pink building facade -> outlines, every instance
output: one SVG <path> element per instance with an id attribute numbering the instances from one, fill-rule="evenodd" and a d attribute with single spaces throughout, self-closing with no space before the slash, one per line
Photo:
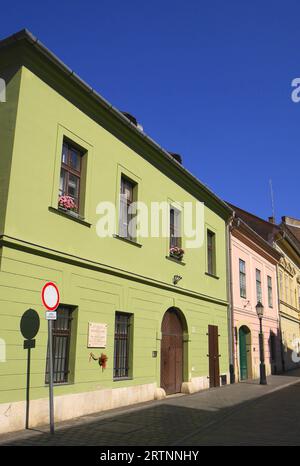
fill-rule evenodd
<path id="1" fill-rule="evenodd" d="M 232 297 L 234 336 L 234 358 L 236 381 L 259 378 L 260 353 L 259 348 L 259 320 L 256 313 L 256 304 L 260 300 L 264 307 L 263 327 L 266 374 L 281 372 L 282 366 L 280 329 L 278 307 L 278 296 L 276 266 L 280 258 L 280 254 L 243 222 L 239 219 L 235 219 L 231 233 L 231 249 L 232 283 L 231 287 Z"/>

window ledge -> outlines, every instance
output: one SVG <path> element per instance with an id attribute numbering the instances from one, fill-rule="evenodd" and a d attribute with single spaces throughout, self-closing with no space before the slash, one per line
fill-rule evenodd
<path id="1" fill-rule="evenodd" d="M 113 382 L 120 382 L 124 381 L 133 380 L 133 377 L 121 377 L 119 378 L 113 378 Z"/>
<path id="2" fill-rule="evenodd" d="M 133 245 L 140 248 L 142 247 L 142 244 L 139 243 L 135 241 L 125 237 L 120 236 L 116 234 L 114 234 L 113 237 L 120 240 Z"/>
<path id="3" fill-rule="evenodd" d="M 51 206 L 48 209 L 49 211 L 57 214 L 70 219 L 85 226 L 90 227 L 91 227 L 91 223 L 85 221 L 82 217 L 75 215 L 72 214 L 58 208 L 55 208 Z"/>
<path id="4" fill-rule="evenodd" d="M 72 381 L 68 382 L 64 382 L 58 383 L 60 382 L 54 382 L 53 385 L 55 387 L 66 386 L 70 385 L 74 385 L 74 382 L 70 382 Z M 47 383 L 46 382 L 45 387 L 49 388 L 49 383 Z"/>
<path id="5" fill-rule="evenodd" d="M 174 257 L 168 256 L 166 256 L 166 259 L 176 263 L 180 265 L 184 266 L 187 264 L 181 260 L 178 259 Z"/>
<path id="6" fill-rule="evenodd" d="M 216 275 L 206 272 L 205 271 L 205 275 L 209 276 L 210 277 L 219 280 L 217 279 L 221 278 Z"/>

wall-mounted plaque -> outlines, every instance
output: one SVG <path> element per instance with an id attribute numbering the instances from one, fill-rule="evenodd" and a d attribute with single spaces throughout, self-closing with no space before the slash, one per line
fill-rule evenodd
<path id="1" fill-rule="evenodd" d="M 105 348 L 107 343 L 107 324 L 90 322 L 88 324 L 88 348 Z"/>

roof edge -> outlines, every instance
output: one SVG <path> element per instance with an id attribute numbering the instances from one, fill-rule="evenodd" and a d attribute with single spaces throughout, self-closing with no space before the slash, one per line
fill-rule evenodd
<path id="1" fill-rule="evenodd" d="M 277 258 L 278 262 L 282 255 L 278 250 L 277 250 L 267 241 L 254 230 L 242 219 L 236 214 L 233 224 L 233 229 L 240 229 L 246 231 L 249 236 L 251 235 L 251 236 L 257 240 L 260 246 L 276 259 Z"/>
<path id="2" fill-rule="evenodd" d="M 28 29 L 24 28 L 16 33 L 0 41 L 0 49 L 8 46 L 22 40 L 28 41 L 32 46 L 37 48 L 45 57 L 59 67 L 63 73 L 76 82 L 85 92 L 89 94 L 108 110 L 124 124 L 137 134 L 167 159 L 169 162 L 186 176 L 196 185 L 206 192 L 206 194 L 212 197 L 215 201 L 227 213 L 229 217 L 233 215 L 233 211 L 231 207 L 202 182 L 172 157 L 167 150 L 166 150 L 143 131 L 139 129 L 115 107 L 84 81 L 49 49 L 33 34 Z"/>

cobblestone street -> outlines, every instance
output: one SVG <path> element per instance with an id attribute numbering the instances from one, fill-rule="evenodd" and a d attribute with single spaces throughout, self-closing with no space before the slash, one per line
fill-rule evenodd
<path id="1" fill-rule="evenodd" d="M 221 445 L 300 445 L 300 371 L 293 371 L 286 376 L 268 376 L 268 386 L 260 386 L 257 381 L 246 382 L 205 391 L 192 395 L 177 395 L 158 402 L 152 402 L 83 417 L 56 425 L 56 432 L 54 436 L 48 435 L 48 426 L 26 431 L 8 434 L 0 437 L 0 445 L 85 445 L 108 446 L 180 446 Z"/>

